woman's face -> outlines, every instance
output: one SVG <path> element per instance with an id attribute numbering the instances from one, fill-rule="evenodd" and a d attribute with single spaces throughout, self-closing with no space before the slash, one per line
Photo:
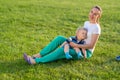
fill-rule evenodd
<path id="1" fill-rule="evenodd" d="M 92 22 L 97 22 L 97 19 L 100 18 L 100 11 L 96 8 L 92 8 L 90 12 L 89 13 L 89 20 Z"/>

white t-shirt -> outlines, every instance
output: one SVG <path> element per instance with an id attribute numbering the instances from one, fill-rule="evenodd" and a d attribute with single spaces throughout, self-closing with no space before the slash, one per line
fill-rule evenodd
<path id="1" fill-rule="evenodd" d="M 88 31 L 87 35 L 87 39 L 85 40 L 86 44 L 89 44 L 91 42 L 92 34 L 101 34 L 101 30 L 100 25 L 96 23 L 96 24 L 91 23 L 88 21 L 87 20 L 84 24 L 84 29 L 85 27 Z M 93 53 L 95 47 L 91 49 L 88 49 Z"/>

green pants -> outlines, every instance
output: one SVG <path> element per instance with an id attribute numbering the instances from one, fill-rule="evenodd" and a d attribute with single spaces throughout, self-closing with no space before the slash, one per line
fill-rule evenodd
<path id="1" fill-rule="evenodd" d="M 62 36 L 58 36 L 50 42 L 47 46 L 40 51 L 40 55 L 43 56 L 41 58 L 37 58 L 35 59 L 36 63 L 42 63 L 51 62 L 59 59 L 63 59 L 67 57 L 65 57 L 64 48 L 61 48 L 60 46 L 66 39 L 66 38 Z M 73 59 L 78 59 L 77 56 L 77 54 L 74 49 L 70 49 L 70 52 L 69 50 L 71 57 L 72 55 Z M 90 57 L 92 55 L 86 55 Z"/>

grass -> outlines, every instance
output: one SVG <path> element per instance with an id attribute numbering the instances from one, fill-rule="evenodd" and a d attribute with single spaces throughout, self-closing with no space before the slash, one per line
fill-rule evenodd
<path id="1" fill-rule="evenodd" d="M 103 0 L 105 1 L 97 0 L 16 0 L 0 0 L 0 55 L 0 80 L 38 80 L 92 80 L 119 80 L 120 78 L 120 63 L 116 61 L 115 62 L 115 57 L 120 54 L 119 50 L 120 48 L 120 26 L 120 13 L 119 0 L 114 1 L 112 0 Z M 89 10 L 95 5 L 99 5 L 101 6 L 103 10 L 103 14 L 101 20 L 101 25 L 102 33 L 98 42 L 96 46 L 96 48 L 92 57 L 88 60 L 73 61 L 61 60 L 49 63 L 35 65 L 33 66 L 28 65 L 23 59 L 23 53 L 26 52 L 30 55 L 37 53 L 55 37 L 58 35 L 62 35 L 67 37 L 73 35 L 78 26 L 83 26 L 84 21 L 88 20 L 88 16 Z"/>

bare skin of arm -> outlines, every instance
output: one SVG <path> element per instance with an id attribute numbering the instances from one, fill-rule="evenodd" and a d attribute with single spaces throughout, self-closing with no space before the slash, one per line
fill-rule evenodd
<path id="1" fill-rule="evenodd" d="M 60 47 L 65 46 L 63 45 L 67 44 L 66 40 Z"/>
<path id="2" fill-rule="evenodd" d="M 93 34 L 92 37 L 90 44 L 86 44 L 82 45 L 71 42 L 70 43 L 71 46 L 75 48 L 76 47 L 80 48 L 89 49 L 93 48 L 96 44 L 98 40 L 99 36 L 99 34 Z"/>

